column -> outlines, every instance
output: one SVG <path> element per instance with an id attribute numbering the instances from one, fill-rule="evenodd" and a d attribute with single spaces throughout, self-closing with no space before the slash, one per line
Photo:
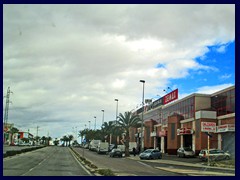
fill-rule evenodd
<path id="1" fill-rule="evenodd" d="M 192 136 L 192 149 L 195 153 L 195 142 L 196 144 L 195 139 L 195 133 L 193 133 Z M 192 128 L 195 132 L 196 123 L 195 119 L 193 122 L 192 120 Z"/>
<path id="2" fill-rule="evenodd" d="M 222 134 L 220 133 L 218 133 L 218 149 L 222 149 Z M 218 120 L 218 126 L 221 125 L 221 120 Z"/>

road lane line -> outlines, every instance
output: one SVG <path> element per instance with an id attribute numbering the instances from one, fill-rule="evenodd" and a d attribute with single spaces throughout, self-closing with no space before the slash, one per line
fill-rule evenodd
<path id="1" fill-rule="evenodd" d="M 139 163 L 145 166 L 153 168 L 151 166 L 144 163 L 140 161 L 136 161 Z"/>
<path id="2" fill-rule="evenodd" d="M 25 175 L 33 170 L 38 166 L 41 164 L 43 164 L 41 163 L 47 160 L 45 159 L 44 159 L 34 167 L 28 170 L 28 171 L 21 175 L 21 176 L 25 176 Z"/>

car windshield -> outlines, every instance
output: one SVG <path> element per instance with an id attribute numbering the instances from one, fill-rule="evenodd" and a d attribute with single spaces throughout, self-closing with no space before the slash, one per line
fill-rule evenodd
<path id="1" fill-rule="evenodd" d="M 151 153 L 153 151 L 151 150 L 145 150 L 144 153 Z"/>

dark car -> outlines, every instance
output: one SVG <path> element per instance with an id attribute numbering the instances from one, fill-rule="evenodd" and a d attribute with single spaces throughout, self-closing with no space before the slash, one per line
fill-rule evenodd
<path id="1" fill-rule="evenodd" d="M 117 148 L 113 149 L 112 150 L 109 154 L 110 157 L 122 157 L 122 153 L 121 149 L 115 149 Z"/>
<path id="2" fill-rule="evenodd" d="M 162 154 L 159 150 L 155 149 L 148 149 L 144 151 L 145 152 L 140 153 L 139 157 L 141 158 L 139 159 L 162 159 Z"/>
<path id="3" fill-rule="evenodd" d="M 195 156 L 195 152 L 189 147 L 182 147 L 178 149 L 177 152 L 177 156 L 180 157 L 194 157 Z"/>

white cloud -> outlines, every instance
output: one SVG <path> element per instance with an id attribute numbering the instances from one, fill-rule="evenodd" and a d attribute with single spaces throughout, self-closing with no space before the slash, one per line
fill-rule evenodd
<path id="1" fill-rule="evenodd" d="M 226 88 L 235 85 L 233 84 L 222 84 L 220 85 L 211 86 L 207 86 L 199 87 L 196 92 L 196 93 L 209 94 L 211 94 Z"/>
<path id="2" fill-rule="evenodd" d="M 225 53 L 226 49 L 226 47 L 227 46 L 223 45 L 216 49 L 217 52 L 221 53 Z"/>
<path id="3" fill-rule="evenodd" d="M 235 39 L 235 5 L 119 5 L 13 5 L 5 4 L 3 16 L 3 66 L 4 96 L 9 85 L 14 93 L 11 98 L 12 104 L 8 119 L 19 125 L 23 124 L 27 128 L 34 129 L 37 125 L 41 126 L 41 134 L 45 136 L 48 130 L 52 136 L 59 136 L 71 131 L 73 126 L 81 128 L 96 116 L 100 127 L 102 114 L 101 109 L 105 109 L 105 120 L 109 121 L 115 118 L 116 103 L 114 99 L 119 98 L 119 112 L 123 112 L 134 108 L 135 104 L 141 104 L 142 86 L 139 80 L 146 79 L 146 98 L 151 98 L 167 87 L 171 79 L 185 78 L 189 76 L 189 70 L 194 70 L 202 73 L 220 70 L 215 67 L 203 65 L 194 60 L 198 57 L 203 57 L 209 50 L 207 46 L 215 45 L 222 46 Z M 158 64 L 162 64 L 161 68 L 156 68 Z"/>
<path id="4" fill-rule="evenodd" d="M 231 78 L 233 76 L 230 74 L 225 74 L 219 77 L 220 80 L 225 80 Z"/>

